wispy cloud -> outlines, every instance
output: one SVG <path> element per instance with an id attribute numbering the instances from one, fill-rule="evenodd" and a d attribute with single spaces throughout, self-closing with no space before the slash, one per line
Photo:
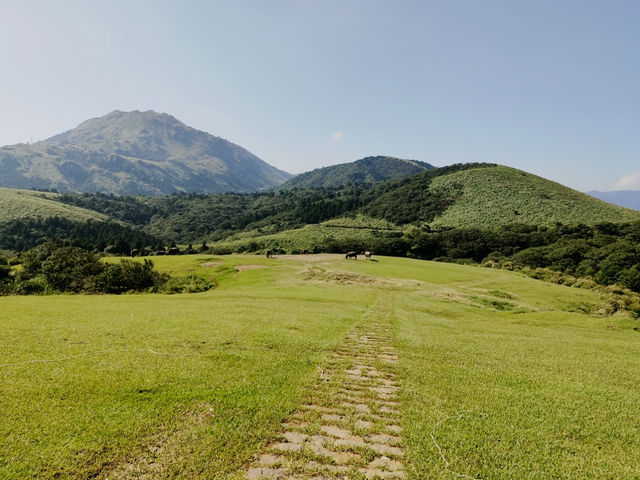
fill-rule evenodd
<path id="1" fill-rule="evenodd" d="M 640 171 L 623 176 L 616 184 L 615 187 L 618 189 L 625 189 L 640 188 Z"/>
<path id="2" fill-rule="evenodd" d="M 339 131 L 335 131 L 329 138 L 329 141 L 334 143 L 342 140 L 344 136 L 343 132 Z"/>

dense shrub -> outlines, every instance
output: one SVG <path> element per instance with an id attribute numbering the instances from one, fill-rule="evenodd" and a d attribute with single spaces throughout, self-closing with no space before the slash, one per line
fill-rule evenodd
<path id="1" fill-rule="evenodd" d="M 193 274 L 183 276 L 170 278 L 162 287 L 162 291 L 168 293 L 195 293 L 207 291 L 215 287 L 215 283 L 211 281 Z"/>
<path id="2" fill-rule="evenodd" d="M 570 227 L 559 224 L 551 228 L 520 225 L 511 225 L 492 231 L 473 229 L 453 229 L 436 232 L 423 228 L 415 228 L 404 234 L 407 245 L 406 255 L 418 258 L 454 262 L 471 260 L 495 267 L 514 268 L 549 269 L 574 276 L 592 278 L 602 285 L 618 284 L 640 293 L 640 222 L 625 224 L 605 224 L 592 226 L 580 225 Z"/>
<path id="3" fill-rule="evenodd" d="M 50 288 L 57 291 L 66 292 L 80 292 L 85 290 L 85 282 L 90 278 L 100 274 L 104 270 L 105 266 L 100 261 L 98 256 L 80 248 L 68 246 L 63 246 L 52 250 L 47 258 L 43 260 L 40 266 L 40 270 Z"/>
<path id="4" fill-rule="evenodd" d="M 33 294 L 57 292 L 113 293 L 136 292 L 157 290 L 168 281 L 168 276 L 158 273 L 149 259 L 139 262 L 128 260 L 122 260 L 118 263 L 103 263 L 98 255 L 77 247 L 55 243 L 45 243 L 23 254 L 22 270 L 9 289 L 4 287 L 2 293 Z"/>
<path id="5" fill-rule="evenodd" d="M 157 272 L 154 269 L 152 261 L 146 259 L 142 262 L 128 260 L 122 260 L 116 264 L 104 264 L 100 272 L 89 279 L 85 289 L 98 293 L 118 294 L 128 292 L 135 292 L 148 291 L 159 288 L 167 281 L 168 277 Z"/>

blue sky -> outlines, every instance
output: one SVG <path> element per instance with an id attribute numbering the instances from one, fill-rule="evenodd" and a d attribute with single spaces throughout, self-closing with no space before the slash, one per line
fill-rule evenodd
<path id="1" fill-rule="evenodd" d="M 4 0 L 0 5 L 0 113 L 0 145 L 40 140 L 113 110 L 153 110 L 169 113 L 188 124 L 238 143 L 277 167 L 294 173 L 377 154 L 419 159 L 439 166 L 460 162 L 497 162 L 523 169 L 580 189 L 640 189 L 640 1 L 489 0 L 401 1 L 355 0 L 243 1 L 111 1 L 107 2 Z"/>

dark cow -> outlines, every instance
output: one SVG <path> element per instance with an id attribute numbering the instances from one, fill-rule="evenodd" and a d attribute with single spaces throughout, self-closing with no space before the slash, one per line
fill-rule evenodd
<path id="1" fill-rule="evenodd" d="M 265 252 L 266 258 L 271 258 L 272 256 L 272 250 L 270 249 L 266 249 Z"/>
<path id="2" fill-rule="evenodd" d="M 131 249 L 130 256 L 132 257 L 136 257 L 140 255 L 140 253 L 139 249 L 133 249 L 132 251 Z"/>
<path id="3" fill-rule="evenodd" d="M 300 252 L 300 254 L 307 254 L 309 253 L 307 249 L 301 249 Z"/>
<path id="4" fill-rule="evenodd" d="M 179 255 L 180 253 L 180 251 L 178 247 L 170 247 L 167 254 L 170 255 Z"/>
<path id="5" fill-rule="evenodd" d="M 364 252 L 365 258 L 370 260 L 372 255 L 370 251 L 366 251 Z"/>
<path id="6" fill-rule="evenodd" d="M 353 251 L 350 251 L 345 255 L 345 259 L 353 259 L 357 260 L 357 252 Z"/>
<path id="7" fill-rule="evenodd" d="M 154 253 L 155 256 L 163 256 L 167 254 L 166 251 L 163 250 L 159 250 Z"/>

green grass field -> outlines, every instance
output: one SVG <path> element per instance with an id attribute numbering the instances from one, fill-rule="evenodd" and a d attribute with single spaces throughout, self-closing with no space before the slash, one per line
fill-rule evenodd
<path id="1" fill-rule="evenodd" d="M 376 219 L 362 215 L 358 215 L 353 218 L 338 218 L 317 224 L 310 224 L 300 228 L 267 234 L 262 231 L 256 231 L 242 232 L 231 236 L 223 241 L 217 242 L 214 248 L 233 252 L 244 251 L 250 252 L 261 251 L 266 247 L 280 249 L 288 252 L 299 251 L 303 249 L 313 250 L 313 246 L 323 246 L 332 241 L 343 242 L 355 242 L 364 245 L 370 244 L 383 237 L 400 236 L 404 229 L 382 219 Z"/>
<path id="2" fill-rule="evenodd" d="M 108 217 L 97 212 L 70 205 L 63 204 L 53 199 L 57 194 L 51 193 L 5 188 L 0 188 L 0 222 L 25 218 L 47 218 L 56 216 L 70 220 L 76 221 L 97 220 L 106 220 Z"/>
<path id="3" fill-rule="evenodd" d="M 0 479 L 47 478 L 131 478 L 141 463 L 154 473 L 148 478 L 241 479 L 253 459 L 276 435 L 283 419 L 310 396 L 323 366 L 352 329 L 362 327 L 376 312 L 390 322 L 397 351 L 406 472 L 411 479 L 612 478 L 640 478 L 640 391 L 637 384 L 640 367 L 640 322 L 627 316 L 601 317 L 582 314 L 582 310 L 596 311 L 603 300 L 594 292 L 544 283 L 513 272 L 380 256 L 372 261 L 347 261 L 340 255 L 309 255 L 266 258 L 255 256 L 190 256 L 153 258 L 158 269 L 177 275 L 191 273 L 216 279 L 218 286 L 207 293 L 171 295 L 0 297 Z"/>

